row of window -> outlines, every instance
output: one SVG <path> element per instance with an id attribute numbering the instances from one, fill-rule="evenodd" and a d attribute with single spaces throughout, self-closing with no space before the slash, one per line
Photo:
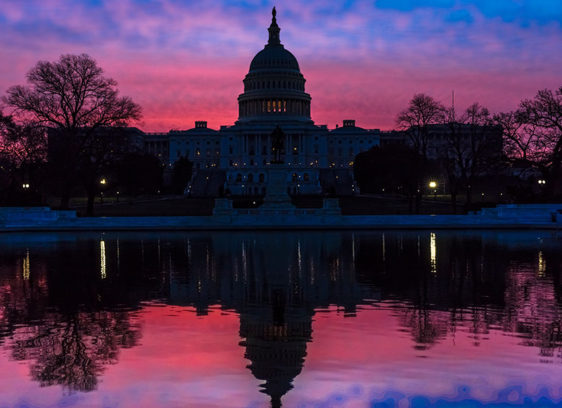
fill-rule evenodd
<path id="1" fill-rule="evenodd" d="M 288 80 L 275 80 L 261 81 L 251 80 L 247 82 L 246 90 L 267 89 L 287 89 L 304 91 L 304 81 Z"/>
<path id="2" fill-rule="evenodd" d="M 239 112 L 241 116 L 265 113 L 287 113 L 299 115 L 310 115 L 310 106 L 306 101 L 292 100 L 263 100 L 259 101 L 249 101 L 239 104 Z"/>

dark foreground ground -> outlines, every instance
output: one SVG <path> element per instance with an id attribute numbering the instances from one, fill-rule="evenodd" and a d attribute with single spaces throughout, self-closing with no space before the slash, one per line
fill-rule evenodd
<path id="1" fill-rule="evenodd" d="M 187 198 L 179 196 L 157 196 L 132 199 L 105 199 L 103 203 L 96 202 L 95 211 L 95 216 L 168 216 L 211 215 L 214 205 L 214 198 Z M 410 214 L 408 199 L 398 197 L 376 196 L 354 196 L 340 198 L 340 206 L 344 215 L 391 214 Z M 454 214 L 452 207 L 446 197 L 432 197 L 423 200 L 419 214 Z M 298 197 L 292 201 L 299 208 L 320 208 L 323 200 L 319 197 Z M 260 199 L 233 199 L 234 208 L 249 208 L 258 207 L 261 203 Z M 86 215 L 85 206 L 77 199 L 73 206 L 77 211 L 79 215 Z M 462 205 L 459 205 L 458 213 L 462 213 Z"/>

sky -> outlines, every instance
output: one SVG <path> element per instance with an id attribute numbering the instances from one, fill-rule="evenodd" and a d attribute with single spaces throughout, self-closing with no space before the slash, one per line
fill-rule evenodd
<path id="1" fill-rule="evenodd" d="M 327 124 L 331 129 L 346 119 L 355 119 L 360 127 L 390 129 L 396 127 L 396 117 L 415 93 L 423 92 L 450 106 L 454 90 L 457 111 L 477 101 L 494 112 L 514 110 L 522 98 L 532 98 L 539 89 L 562 87 L 562 2 L 558 0 L 373 0 L 369 1 L 269 0 L 3 0 L 0 9 L 0 96 L 9 86 L 25 83 L 25 75 L 38 60 L 56 61 L 61 54 L 87 53 L 96 59 L 106 75 L 118 81 L 120 93 L 131 97 L 143 107 L 143 120 L 133 124 L 150 133 L 192 128 L 195 120 L 207 120 L 211 128 L 233 124 L 237 117 L 237 97 L 243 90 L 242 80 L 247 73 L 251 59 L 266 43 L 273 4 L 277 7 L 282 42 L 297 58 L 306 81 L 306 91 L 312 95 L 312 118 L 318 124 Z"/>

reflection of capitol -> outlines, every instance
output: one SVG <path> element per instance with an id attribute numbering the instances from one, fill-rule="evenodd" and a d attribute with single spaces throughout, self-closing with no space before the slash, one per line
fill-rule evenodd
<path id="1" fill-rule="evenodd" d="M 240 345 L 245 347 L 245 357 L 251 362 L 248 366 L 255 378 L 263 381 L 262 391 L 271 397 L 271 407 L 281 407 L 281 397 L 291 389 L 293 380 L 302 370 L 306 354 L 307 343 L 311 341 L 314 308 L 336 304 L 344 307 L 349 313 L 353 313 L 357 304 L 361 302 L 361 294 L 354 275 L 352 241 L 338 236 L 333 239 L 320 239 L 320 235 L 288 236 L 273 234 L 223 235 L 214 235 L 206 242 L 188 240 L 187 244 L 189 260 L 178 265 L 172 262 L 170 297 L 171 303 L 194 303 L 200 313 L 205 313 L 210 305 L 219 304 L 224 308 L 236 310 L 240 316 Z"/>
<path id="2" fill-rule="evenodd" d="M 56 240 L 36 246 L 26 240 L 19 243 L 0 241 L 4 254 L 0 261 L 0 344 L 7 339 L 14 360 L 29 360 L 32 378 L 44 385 L 60 384 L 71 390 L 93 390 L 107 363 L 118 363 L 119 349 L 136 346 L 141 335 L 141 327 L 130 315 L 131 310 L 142 309 L 141 301 L 164 299 L 172 305 L 192 305 L 199 315 L 205 315 L 213 305 L 239 314 L 241 342 L 252 375 L 262 382 L 261 388 L 271 399 L 272 406 L 278 406 L 305 365 L 308 343 L 312 342 L 313 318 L 316 310 L 336 305 L 352 317 L 365 303 L 389 308 L 399 325 L 410 334 L 413 345 L 422 355 L 460 328 L 469 334 L 474 347 L 490 340 L 489 331 L 500 329 L 508 333 L 517 333 L 523 345 L 537 348 L 542 359 L 552 362 L 562 344 L 560 286 L 562 260 L 559 248 L 540 243 L 525 234 L 397 232 L 357 233 L 340 232 L 168 234 L 93 234 L 89 237 Z"/>

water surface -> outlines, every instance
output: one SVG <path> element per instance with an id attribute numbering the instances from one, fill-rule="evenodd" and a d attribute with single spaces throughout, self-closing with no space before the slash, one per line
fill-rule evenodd
<path id="1" fill-rule="evenodd" d="M 550 232 L 344 232 L 5 234 L 0 236 L 0 407 L 400 407 L 449 407 L 562 406 L 562 282 L 562 235 Z"/>

